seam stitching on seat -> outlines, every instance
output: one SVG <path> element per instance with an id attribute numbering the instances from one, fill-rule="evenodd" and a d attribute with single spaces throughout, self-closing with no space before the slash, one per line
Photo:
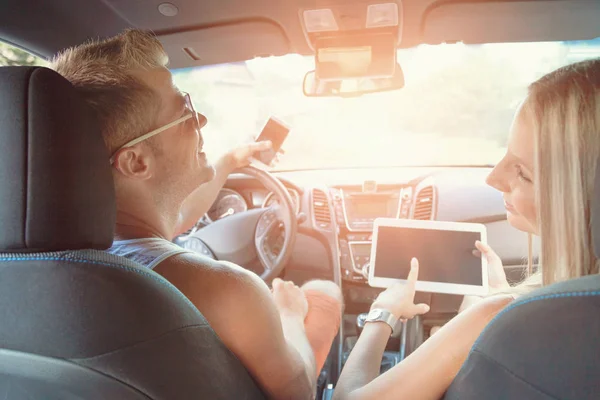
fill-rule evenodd
<path id="1" fill-rule="evenodd" d="M 30 167 L 30 155 L 29 148 L 31 143 L 30 130 L 31 126 L 30 121 L 30 102 L 32 97 L 31 94 L 31 82 L 33 74 L 37 69 L 34 67 L 29 70 L 27 74 L 27 82 L 25 106 L 26 119 L 24 117 L 24 123 L 26 124 L 25 131 L 26 142 L 25 147 L 26 156 L 24 161 L 25 167 L 25 172 L 24 174 L 25 180 L 23 188 L 24 192 L 24 204 L 23 217 L 24 215 L 22 230 L 22 243 L 29 247 L 28 239 L 29 235 L 28 227 L 29 217 L 29 185 L 31 180 L 29 179 Z"/>
<path id="2" fill-rule="evenodd" d="M 179 296 L 189 305 L 195 310 L 197 311 L 197 309 L 189 299 L 179 291 L 176 287 L 165 280 L 159 278 L 153 274 L 132 267 L 116 264 L 74 257 L 73 258 L 61 257 L 29 257 L 7 256 L 0 257 L 0 262 L 7 261 L 64 261 L 68 262 L 92 264 L 106 266 L 112 268 L 117 268 L 145 276 L 149 277 L 164 286 L 170 289 L 175 289 Z"/>
<path id="3" fill-rule="evenodd" d="M 193 328 L 211 329 L 207 322 L 204 324 L 200 324 L 188 325 L 181 327 L 176 328 L 172 330 L 165 332 L 157 336 L 126 346 L 103 353 L 95 355 L 90 357 L 80 358 L 71 358 L 68 360 L 75 361 L 89 361 L 105 356 L 138 346 L 146 343 L 154 341 L 177 332 Z"/>
<path id="4" fill-rule="evenodd" d="M 512 371 L 507 367 L 493 358 L 482 352 L 478 350 L 473 350 L 473 352 L 478 354 L 488 361 L 499 367 L 510 375 L 531 388 L 548 397 L 552 399 L 559 400 L 559 398 L 552 395 L 548 393 L 529 382 L 528 382 Z"/>
<path id="5" fill-rule="evenodd" d="M 531 297 L 520 301 L 516 301 L 506 307 L 497 314 L 484 328 L 472 346 L 466 359 L 457 375 L 462 372 L 469 361 L 472 354 L 480 343 L 482 337 L 490 328 L 494 322 L 504 314 L 520 306 L 541 300 L 574 297 L 583 297 L 600 296 L 600 290 L 594 290 L 592 291 L 575 291 L 571 292 L 555 293 Z"/>
<path id="6" fill-rule="evenodd" d="M 472 348 L 474 348 L 480 343 L 480 339 L 483 335 L 489 328 L 492 324 L 504 314 L 520 306 L 531 303 L 537 301 L 544 300 L 561 298 L 578 297 L 583 297 L 600 296 L 600 291 L 596 290 L 592 291 L 583 291 L 573 292 L 555 293 L 537 296 L 523 300 L 514 302 L 506 307 L 497 314 L 487 325 L 481 333 L 478 338 L 475 342 Z"/>

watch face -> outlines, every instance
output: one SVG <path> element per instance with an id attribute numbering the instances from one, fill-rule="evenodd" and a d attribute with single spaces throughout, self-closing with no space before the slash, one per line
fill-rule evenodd
<path id="1" fill-rule="evenodd" d="M 383 311 L 375 309 L 377 310 L 372 310 L 369 314 L 369 318 L 371 319 L 375 319 L 380 317 L 382 314 L 382 312 Z"/>

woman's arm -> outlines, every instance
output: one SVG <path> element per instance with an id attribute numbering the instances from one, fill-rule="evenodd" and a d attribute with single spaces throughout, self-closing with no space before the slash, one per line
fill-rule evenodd
<path id="1" fill-rule="evenodd" d="M 371 382 L 379 375 L 382 356 L 389 338 L 393 330 L 386 323 L 367 323 L 364 327 L 358 341 L 352 350 L 342 372 L 334 393 L 334 400 L 356 398 L 364 398 L 354 396 L 354 392 Z"/>
<path id="2" fill-rule="evenodd" d="M 483 300 L 457 316 L 426 341 L 413 353 L 400 363 L 385 373 L 376 377 L 380 366 L 373 363 L 372 359 L 381 358 L 387 337 L 382 333 L 372 332 L 365 336 L 361 335 L 345 366 L 334 394 L 335 400 L 398 399 L 439 399 L 447 389 L 466 359 L 473 344 L 483 329 L 495 315 L 513 299 L 510 295 L 497 295 Z M 353 379 L 361 379 L 360 386 L 354 384 Z M 360 372 L 363 367 L 371 370 Z M 377 327 L 369 328 L 374 331 Z"/>
<path id="3" fill-rule="evenodd" d="M 334 394 L 334 399 L 346 399 L 348 395 L 366 385 L 379 375 L 382 356 L 393 328 L 384 322 L 367 322 L 346 363 Z M 418 262 L 414 257 L 411 261 L 411 268 L 406 283 L 399 283 L 382 292 L 371 306 L 371 310 L 378 309 L 387 310 L 397 318 L 411 319 L 416 315 L 423 314 L 429 311 L 429 306 L 425 304 L 413 305 L 415 290 L 415 286 L 418 276 Z"/>

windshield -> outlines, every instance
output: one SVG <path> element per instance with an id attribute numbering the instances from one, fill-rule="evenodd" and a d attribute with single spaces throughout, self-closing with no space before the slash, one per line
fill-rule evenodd
<path id="1" fill-rule="evenodd" d="M 403 89 L 351 98 L 308 98 L 301 93 L 304 74 L 315 67 L 313 58 L 292 54 L 231 64 L 174 70 L 174 81 L 179 88 L 190 93 L 197 109 L 208 117 L 209 123 L 203 130 L 207 154 L 212 159 L 245 142 L 251 141 L 258 135 L 270 116 L 280 119 L 293 128 L 282 148 L 285 152 L 272 170 L 437 165 L 494 165 L 504 154 L 513 114 L 525 95 L 528 84 L 545 74 L 563 65 L 600 56 L 600 38 L 591 41 L 468 45 L 460 44 L 426 45 L 398 51 L 398 59 L 404 71 L 406 84 Z"/>

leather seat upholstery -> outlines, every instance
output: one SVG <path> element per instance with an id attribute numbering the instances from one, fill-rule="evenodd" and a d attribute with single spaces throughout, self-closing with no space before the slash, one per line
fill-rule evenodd
<path id="1" fill-rule="evenodd" d="M 42 398 L 47 399 L 256 399 L 265 397 L 239 361 L 222 343 L 204 318 L 185 296 L 161 276 L 126 259 L 102 252 L 112 244 L 116 212 L 112 175 L 107 153 L 92 111 L 83 103 L 70 83 L 52 70 L 36 67 L 0 67 L 0 232 L 0 399 Z"/>

